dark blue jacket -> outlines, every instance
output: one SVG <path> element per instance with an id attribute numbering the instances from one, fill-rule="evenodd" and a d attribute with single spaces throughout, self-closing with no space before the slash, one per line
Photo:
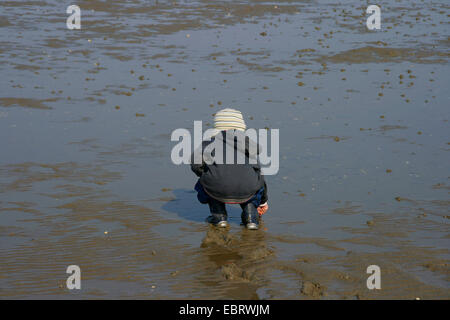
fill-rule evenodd
<path id="1" fill-rule="evenodd" d="M 252 140 L 245 136 L 244 132 L 237 130 L 229 130 L 227 131 L 222 131 L 209 141 L 204 141 L 201 146 L 192 154 L 191 161 L 191 169 L 200 178 L 200 182 L 208 195 L 220 201 L 230 203 L 239 203 L 246 202 L 264 186 L 264 190 L 261 203 L 267 202 L 267 188 L 257 157 L 261 150 L 260 146 Z M 201 163 L 194 163 L 194 155 L 197 151 L 198 154 L 205 155 L 201 159 Z M 227 154 L 232 163 L 226 163 Z M 220 157 L 220 152 L 220 147 L 222 151 L 222 157 Z M 207 154 L 204 153 L 206 148 Z M 210 149 L 214 149 L 212 153 Z"/>

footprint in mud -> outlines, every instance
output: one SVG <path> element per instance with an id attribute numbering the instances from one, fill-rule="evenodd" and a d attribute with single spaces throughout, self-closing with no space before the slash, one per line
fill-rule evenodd
<path id="1" fill-rule="evenodd" d="M 325 295 L 325 292 L 326 288 L 318 283 L 314 283 L 310 281 L 303 281 L 301 291 L 302 294 L 313 298 L 319 298 Z"/>
<path id="2" fill-rule="evenodd" d="M 245 259 L 254 260 L 261 260 L 273 255 L 274 254 L 273 250 L 269 249 L 265 247 L 261 247 L 254 250 L 252 250 L 247 254 L 243 254 L 243 256 Z"/>
<path id="3" fill-rule="evenodd" d="M 228 234 L 227 230 L 219 229 L 212 227 L 208 230 L 208 231 L 205 237 L 202 242 L 201 247 L 203 248 L 213 246 L 227 247 L 232 247 L 237 243 L 236 239 L 232 236 Z"/>
<path id="4" fill-rule="evenodd" d="M 223 275 L 225 279 L 233 281 L 237 281 L 250 282 L 256 279 L 256 277 L 254 273 L 250 272 L 247 270 L 241 268 L 234 263 L 231 263 L 226 265 L 222 266 L 221 270 Z"/>
<path id="5" fill-rule="evenodd" d="M 261 241 L 260 237 L 249 237 L 242 235 L 240 238 L 235 235 L 230 234 L 227 229 L 221 229 L 211 226 L 202 241 L 201 246 L 202 248 L 215 247 L 220 247 L 231 250 L 248 262 L 250 261 L 261 260 L 273 255 L 274 254 L 273 250 L 267 248 L 265 244 Z M 243 233 L 247 232 L 245 229 Z"/>
<path id="6" fill-rule="evenodd" d="M 251 233 L 245 230 L 236 234 L 230 234 L 228 229 L 219 229 L 211 226 L 202 242 L 201 247 L 205 249 L 205 253 L 211 261 L 217 264 L 217 269 L 221 274 L 225 280 L 245 282 L 259 283 L 265 278 L 264 275 L 270 263 L 271 259 L 267 259 L 274 255 L 273 250 L 267 248 L 264 238 L 264 234 L 260 234 L 253 232 Z"/>

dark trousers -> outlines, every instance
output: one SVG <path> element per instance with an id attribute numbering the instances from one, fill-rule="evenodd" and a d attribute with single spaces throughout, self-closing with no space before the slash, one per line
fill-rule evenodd
<path id="1" fill-rule="evenodd" d="M 209 205 L 210 213 L 213 214 L 221 214 L 225 215 L 227 214 L 226 209 L 226 204 L 210 197 L 208 204 Z M 253 202 L 249 200 L 249 201 L 242 203 L 239 204 L 242 210 L 244 211 L 248 205 L 255 205 L 252 203 Z"/>
<path id="2" fill-rule="evenodd" d="M 208 203 L 210 210 L 211 214 L 227 214 L 226 210 L 225 203 L 217 200 L 209 196 L 205 191 L 199 180 L 194 187 L 197 192 L 197 197 L 200 202 L 204 204 Z M 239 204 L 244 211 L 247 206 L 251 203 L 256 209 L 261 203 L 261 199 L 264 189 L 264 187 L 259 190 L 255 194 L 252 198 L 247 201 Z"/>

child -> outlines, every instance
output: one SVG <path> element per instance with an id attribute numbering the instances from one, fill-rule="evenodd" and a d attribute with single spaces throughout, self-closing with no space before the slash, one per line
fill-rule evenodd
<path id="1" fill-rule="evenodd" d="M 261 168 L 256 159 L 261 147 L 245 135 L 246 125 L 240 111 L 227 108 L 216 113 L 214 121 L 215 134 L 210 141 L 204 141 L 197 154 L 201 154 L 201 163 L 194 163 L 194 153 L 191 160 L 191 169 L 200 178 L 195 186 L 199 202 L 204 204 L 208 203 L 211 214 L 208 218 L 209 222 L 219 227 L 224 227 L 228 225 L 225 203 L 239 203 L 242 209 L 241 219 L 246 228 L 252 230 L 258 229 L 260 216 L 268 210 L 267 186 L 261 173 Z M 219 152 L 213 151 L 210 158 L 202 151 L 214 149 L 210 146 L 220 146 L 223 152 L 221 157 Z M 232 159 L 229 152 L 233 152 Z M 230 158 L 234 161 L 226 161 Z M 220 158 L 212 159 L 216 156 Z"/>

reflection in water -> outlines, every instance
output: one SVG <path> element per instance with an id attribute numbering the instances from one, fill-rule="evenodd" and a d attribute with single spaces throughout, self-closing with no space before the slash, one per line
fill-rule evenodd
<path id="1" fill-rule="evenodd" d="M 259 299 L 257 291 L 260 287 L 267 286 L 270 281 L 266 275 L 274 254 L 273 250 L 267 247 L 265 232 L 261 230 L 255 231 L 250 231 L 243 228 L 237 233 L 231 234 L 229 228 L 223 229 L 210 226 L 205 236 L 202 241 L 203 254 L 214 264 L 215 270 L 211 271 L 218 275 L 216 283 L 207 284 L 217 286 L 224 282 L 232 282 L 234 286 L 228 287 L 226 295 L 232 297 L 239 297 L 242 299 Z"/>

